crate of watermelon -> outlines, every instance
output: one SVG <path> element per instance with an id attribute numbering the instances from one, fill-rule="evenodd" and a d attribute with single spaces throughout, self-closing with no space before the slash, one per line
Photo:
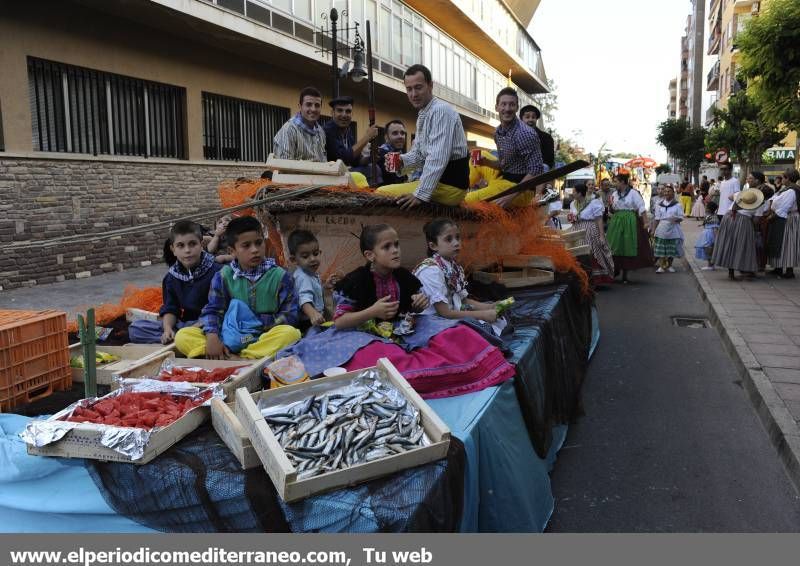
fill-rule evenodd
<path id="1" fill-rule="evenodd" d="M 34 455 L 89 459 L 146 464 L 194 430 L 208 418 L 211 399 L 223 396 L 219 387 L 196 388 L 185 383 L 174 383 L 151 380 L 142 380 L 116 390 L 103 397 L 82 399 L 49 418 L 30 421 L 21 435 L 26 444 L 28 453 Z"/>
<path id="2" fill-rule="evenodd" d="M 226 397 L 232 400 L 234 391 L 242 386 L 251 391 L 261 390 L 261 372 L 268 358 L 257 360 L 213 360 L 176 358 L 173 352 L 166 352 L 146 359 L 118 373 L 112 384 L 113 389 L 125 383 L 134 383 L 139 379 L 153 379 L 170 382 L 185 382 L 201 388 L 212 387 L 219 384 Z"/>

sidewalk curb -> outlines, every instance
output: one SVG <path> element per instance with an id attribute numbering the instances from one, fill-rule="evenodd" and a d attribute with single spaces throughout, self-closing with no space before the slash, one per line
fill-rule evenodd
<path id="1" fill-rule="evenodd" d="M 736 367 L 755 410 L 775 447 L 797 492 L 800 493 L 800 428 L 738 330 L 722 307 L 721 301 L 707 280 L 704 273 L 687 258 L 682 258 L 694 277 L 695 283 L 704 301 L 709 308 L 711 322 L 720 334 L 724 345 Z"/>

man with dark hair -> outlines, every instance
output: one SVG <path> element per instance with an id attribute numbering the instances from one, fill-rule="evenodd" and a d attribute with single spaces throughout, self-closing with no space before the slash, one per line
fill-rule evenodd
<path id="1" fill-rule="evenodd" d="M 405 175 L 401 175 L 397 172 L 390 172 L 386 170 L 386 154 L 393 152 L 405 153 L 406 149 L 407 132 L 404 123 L 398 119 L 392 119 L 385 125 L 384 130 L 385 143 L 379 147 L 378 154 L 378 165 L 381 175 L 381 185 L 390 185 L 394 184 L 405 183 L 409 178 Z"/>
<path id="2" fill-rule="evenodd" d="M 326 138 L 327 161 L 334 161 L 341 159 L 348 167 L 356 167 L 362 164 L 361 159 L 362 153 L 369 142 L 377 136 L 378 129 L 375 125 L 369 126 L 363 136 L 357 140 L 350 127 L 352 123 L 353 98 L 349 96 L 340 96 L 328 102 L 332 109 L 332 119 L 323 126 Z"/>
<path id="3" fill-rule="evenodd" d="M 521 120 L 537 132 L 540 142 L 543 160 L 550 170 L 555 167 L 555 144 L 554 140 L 550 134 L 538 128 L 537 123 L 541 115 L 540 109 L 532 105 L 526 105 L 520 110 L 519 115 Z"/>
<path id="4" fill-rule="evenodd" d="M 282 126 L 274 138 L 273 153 L 276 158 L 322 162 L 327 161 L 325 146 L 325 132 L 317 122 L 320 116 L 322 96 L 318 90 L 312 87 L 306 87 L 301 91 L 299 99 L 299 112 Z"/>
<path id="5" fill-rule="evenodd" d="M 499 91 L 496 98 L 496 109 L 501 121 L 495 132 L 494 138 L 498 151 L 499 161 L 481 160 L 479 164 L 501 170 L 501 178 L 489 182 L 487 187 L 468 193 L 466 200 L 472 202 L 483 200 L 496 195 L 518 184 L 541 174 L 544 169 L 539 139 L 536 131 L 521 121 L 517 116 L 519 101 L 517 91 L 509 86 Z M 534 195 L 532 190 L 511 197 L 498 199 L 498 205 L 520 207 L 531 205 Z"/>
<path id="6" fill-rule="evenodd" d="M 469 171 L 467 142 L 460 116 L 451 105 L 433 96 L 433 84 L 430 70 L 422 65 L 411 65 L 404 74 L 404 83 L 409 101 L 419 112 L 416 127 L 416 139 L 410 151 L 400 155 L 402 167 L 407 170 L 422 169 L 419 181 L 383 186 L 376 193 L 397 197 L 398 204 L 405 209 L 413 208 L 423 202 L 434 202 L 455 207 L 463 201 L 469 184 Z"/>

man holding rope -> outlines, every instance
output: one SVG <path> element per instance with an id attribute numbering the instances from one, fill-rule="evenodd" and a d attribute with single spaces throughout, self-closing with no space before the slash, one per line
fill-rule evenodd
<path id="1" fill-rule="evenodd" d="M 459 114 L 451 105 L 433 96 L 433 84 L 430 70 L 422 65 L 413 65 L 407 69 L 404 75 L 404 83 L 409 101 L 419 112 L 417 120 L 415 141 L 410 151 L 400 155 L 401 169 L 406 170 L 422 169 L 419 181 L 384 186 L 376 190 L 376 194 L 398 197 L 396 201 L 403 209 L 411 209 L 423 202 L 434 202 L 455 207 L 464 200 L 469 184 L 469 171 L 467 142 Z M 393 154 L 387 154 L 387 168 L 392 169 L 389 160 Z"/>

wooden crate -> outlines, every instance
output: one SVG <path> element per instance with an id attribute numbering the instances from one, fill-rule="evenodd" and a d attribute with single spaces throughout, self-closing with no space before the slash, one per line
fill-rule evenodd
<path id="1" fill-rule="evenodd" d="M 335 176 L 347 175 L 348 169 L 341 159 L 334 162 L 316 162 L 275 158 L 274 154 L 270 153 L 265 165 L 266 169 L 287 172 L 322 175 Z"/>
<path id="2" fill-rule="evenodd" d="M 235 402 L 227 403 L 220 399 L 216 398 L 211 401 L 211 419 L 213 428 L 235 456 L 244 469 L 248 469 L 263 466 L 244 428 L 235 414 Z"/>
<path id="3" fill-rule="evenodd" d="M 309 185 L 342 186 L 348 186 L 352 188 L 357 188 L 349 172 L 342 175 L 307 174 L 293 173 L 276 173 L 273 174 L 273 182 L 284 184 Z"/>
<path id="4" fill-rule="evenodd" d="M 96 372 L 97 384 L 111 385 L 113 376 L 125 371 L 138 364 L 158 355 L 174 351 L 174 343 L 169 345 L 153 344 L 128 344 L 121 346 L 104 346 L 97 344 L 95 349 L 120 357 L 120 361 L 97 365 Z M 72 368 L 72 382 L 84 382 L 84 368 Z M 69 357 L 82 356 L 82 345 L 78 343 L 69 346 Z"/>
<path id="5" fill-rule="evenodd" d="M 59 440 L 41 447 L 27 445 L 27 453 L 33 455 L 72 458 L 82 458 L 106 461 L 125 462 L 139 465 L 146 464 L 175 444 L 202 424 L 209 416 L 209 408 L 200 406 L 188 411 L 185 415 L 168 426 L 158 429 L 151 433 L 141 459 L 134 460 L 130 457 L 105 446 L 101 442 L 104 433 L 109 427 L 108 425 L 85 423 L 78 424 Z M 55 420 L 67 415 L 69 411 L 63 410 L 47 420 Z"/>
<path id="6" fill-rule="evenodd" d="M 553 271 L 555 268 L 552 259 L 548 256 L 527 255 L 521 254 L 516 254 L 514 255 L 504 255 L 499 257 L 499 262 L 503 267 L 520 268 L 536 268 Z"/>
<path id="7" fill-rule="evenodd" d="M 245 388 L 250 391 L 256 391 L 261 389 L 261 373 L 264 366 L 270 358 L 265 358 L 257 360 L 215 360 L 175 358 L 174 352 L 165 352 L 156 356 L 143 360 L 136 364 L 117 374 L 121 379 L 133 379 L 157 376 L 165 360 L 172 360 L 174 365 L 180 367 L 198 367 L 208 369 L 222 368 L 240 366 L 246 366 L 222 384 L 222 389 L 228 399 L 232 399 L 237 388 Z M 202 388 L 212 385 L 204 383 L 191 383 L 195 386 Z M 119 382 L 115 380 L 111 385 L 114 390 L 119 387 Z"/>
<path id="8" fill-rule="evenodd" d="M 337 388 L 349 382 L 363 370 L 251 394 L 242 388 L 236 391 L 236 416 L 246 431 L 258 456 L 281 497 L 288 502 L 299 500 L 321 492 L 349 486 L 446 457 L 449 446 L 450 432 L 447 426 L 413 389 L 388 360 L 382 357 L 377 364 L 384 379 L 396 387 L 420 412 L 422 426 L 433 444 L 370 462 L 304 479 L 298 479 L 298 474 L 255 404 L 260 400 L 288 403 L 306 398 L 311 387 L 316 393 Z"/>
<path id="9" fill-rule="evenodd" d="M 485 284 L 495 283 L 499 283 L 508 288 L 519 288 L 540 285 L 546 285 L 554 282 L 554 272 L 530 267 L 524 267 L 518 271 L 487 272 L 483 271 L 473 272 L 472 276 L 475 281 Z"/>

